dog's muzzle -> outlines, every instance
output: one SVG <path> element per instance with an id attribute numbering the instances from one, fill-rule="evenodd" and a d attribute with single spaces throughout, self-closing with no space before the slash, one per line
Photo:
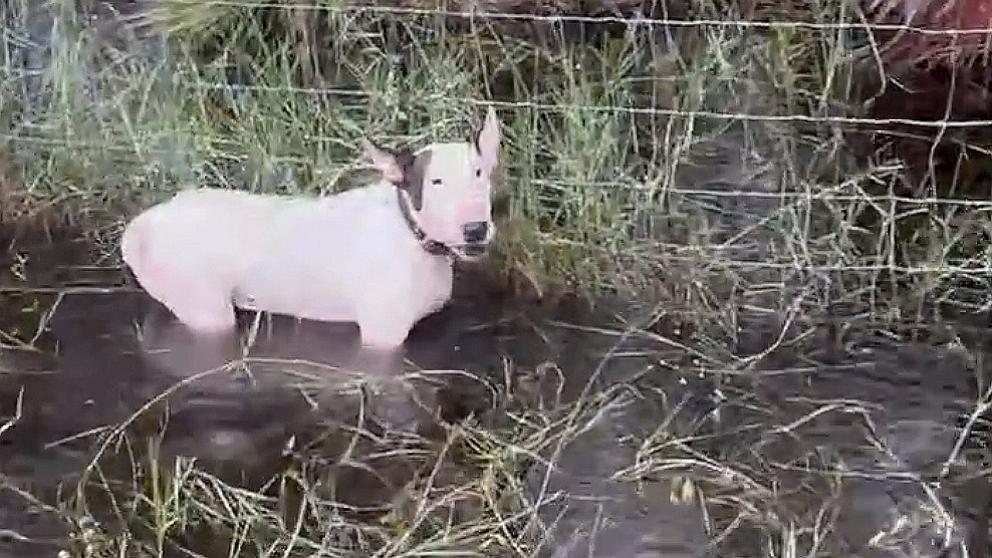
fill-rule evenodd
<path id="1" fill-rule="evenodd" d="M 462 226 L 464 243 L 461 248 L 463 253 L 470 258 L 477 258 L 482 256 L 486 253 L 488 245 L 490 229 L 488 222 L 484 221 L 466 223 Z"/>
<path id="2" fill-rule="evenodd" d="M 466 244 L 477 244 L 484 243 L 488 237 L 489 227 L 488 223 L 484 221 L 480 221 L 478 222 L 471 222 L 463 225 L 463 237 Z"/>

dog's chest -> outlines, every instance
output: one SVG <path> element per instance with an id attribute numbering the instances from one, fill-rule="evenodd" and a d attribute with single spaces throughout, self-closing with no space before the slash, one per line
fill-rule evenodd
<path id="1" fill-rule="evenodd" d="M 424 261 L 414 279 L 415 289 L 419 303 L 417 310 L 417 319 L 440 310 L 451 298 L 453 283 L 453 270 L 451 265 L 447 260 L 432 256 Z"/>

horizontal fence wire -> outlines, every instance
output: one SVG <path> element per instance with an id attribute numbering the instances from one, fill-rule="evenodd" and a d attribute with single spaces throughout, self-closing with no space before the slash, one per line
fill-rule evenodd
<path id="1" fill-rule="evenodd" d="M 992 119 L 982 120 L 925 120 L 905 118 L 867 118 L 825 115 L 821 116 L 798 114 L 776 115 L 729 112 L 669 109 L 654 107 L 644 107 L 585 105 L 565 103 L 542 103 L 530 101 L 507 101 L 478 99 L 465 97 L 441 97 L 445 100 L 482 107 L 495 107 L 509 109 L 525 109 L 548 112 L 586 111 L 672 117 L 764 122 L 807 123 L 885 126 L 901 125 L 940 129 L 967 128 L 992 126 Z M 278 87 L 181 81 L 180 86 L 197 89 L 224 89 L 246 91 L 252 90 L 278 92 Z M 377 93 L 358 90 L 327 88 L 287 88 L 285 92 L 366 97 L 374 97 Z"/>
<path id="2" fill-rule="evenodd" d="M 545 112 L 559 112 L 582 111 L 694 119 L 708 119 L 773 123 L 804 123 L 883 127 L 899 125 L 931 129 L 950 129 L 983 127 L 992 126 L 992 119 L 959 120 L 943 119 L 926 120 L 907 118 L 875 118 L 825 115 L 789 114 L 784 115 L 673 109 L 654 107 L 635 107 L 615 105 L 585 105 L 566 103 L 543 103 L 531 101 L 506 101 L 455 96 L 440 96 L 441 100 L 487 108 L 524 109 Z M 373 98 L 382 95 L 375 92 L 349 88 L 274 86 L 220 83 L 178 80 L 179 86 L 188 89 L 321 95 Z"/>
<path id="3" fill-rule="evenodd" d="M 629 17 L 602 15 L 589 16 L 570 14 L 536 14 L 474 10 L 470 11 L 396 6 L 362 5 L 331 5 L 296 3 L 258 2 L 229 0 L 171 0 L 171 4 L 204 7 L 210 6 L 253 9 L 266 9 L 357 14 L 365 13 L 381 15 L 438 16 L 466 19 L 503 20 L 552 23 L 563 22 L 592 24 L 619 23 L 634 26 L 707 27 L 730 27 L 741 28 L 813 30 L 817 31 L 856 30 L 901 31 L 923 35 L 944 36 L 980 35 L 992 33 L 992 27 L 948 29 L 936 29 L 908 24 L 878 23 L 865 21 L 853 22 L 777 21 L 723 19 L 703 19 L 653 18 L 638 16 Z"/>
<path id="4" fill-rule="evenodd" d="M 803 201 L 860 202 L 880 203 L 885 202 L 921 206 L 942 205 L 992 210 L 992 200 L 966 199 L 929 196 L 912 197 L 887 194 L 835 194 L 828 190 L 791 192 L 773 192 L 737 189 L 708 189 L 665 186 L 664 192 L 677 195 L 788 200 Z M 66 140 L 53 138 L 35 137 L 12 134 L 0 134 L 0 140 L 15 143 L 26 143 L 66 149 L 108 150 L 131 154 L 184 155 L 196 155 L 196 151 L 142 147 L 136 151 L 134 144 L 116 144 Z M 583 181 L 565 178 L 548 177 L 531 179 L 527 183 L 542 186 L 563 186 L 600 189 L 612 189 L 653 190 L 657 181 L 648 179 L 632 179 L 624 181 Z M 312 160 L 300 157 L 273 156 L 269 159 L 275 163 L 305 165 L 313 164 Z M 209 154 L 227 157 L 236 160 L 247 160 L 249 155 L 226 152 L 216 149 L 205 149 Z M 873 169 L 878 172 L 892 172 L 900 170 L 899 166 L 880 166 Z M 232 146 L 238 144 L 231 140 L 218 141 Z M 343 166 L 353 161 L 341 160 L 334 162 Z M 388 136 L 393 139 L 400 138 L 409 140 L 410 136 Z M 843 187 L 834 185 L 831 189 Z"/>

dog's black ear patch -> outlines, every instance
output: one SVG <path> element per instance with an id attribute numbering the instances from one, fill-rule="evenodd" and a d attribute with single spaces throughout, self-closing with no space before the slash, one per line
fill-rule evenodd
<path id="1" fill-rule="evenodd" d="M 420 211 L 423 207 L 423 186 L 425 179 L 426 172 L 430 165 L 432 154 L 430 150 L 425 150 L 418 155 L 414 156 L 410 153 L 409 158 L 404 160 L 401 168 L 404 168 L 405 186 L 415 210 Z"/>

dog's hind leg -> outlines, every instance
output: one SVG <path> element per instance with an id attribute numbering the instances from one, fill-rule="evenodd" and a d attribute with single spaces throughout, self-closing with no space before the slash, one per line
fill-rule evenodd
<path id="1" fill-rule="evenodd" d="M 233 306 L 229 299 L 225 299 L 221 293 L 203 293 L 202 296 L 187 297 L 181 304 L 174 304 L 170 309 L 177 318 L 193 330 L 204 333 L 227 333 L 236 327 L 236 318 Z"/>
<path id="2" fill-rule="evenodd" d="M 230 330 L 236 326 L 232 297 L 232 290 L 225 287 L 221 281 L 211 281 L 207 266 L 199 267 L 177 257 L 171 265 L 165 266 L 160 264 L 161 250 L 154 250 L 153 234 L 155 222 L 153 214 L 146 214 L 136 218 L 126 227 L 121 240 L 121 249 L 123 260 L 130 269 L 136 281 L 150 296 L 168 309 L 178 320 L 197 332 L 218 332 Z"/>
<path id="3" fill-rule="evenodd" d="M 230 331 L 236 327 L 236 323 L 231 291 L 220 285 L 214 285 L 197 277 L 178 277 L 173 274 L 147 272 L 138 280 L 142 287 L 149 295 L 170 310 L 177 319 L 194 331 L 204 333 L 217 333 Z"/>

